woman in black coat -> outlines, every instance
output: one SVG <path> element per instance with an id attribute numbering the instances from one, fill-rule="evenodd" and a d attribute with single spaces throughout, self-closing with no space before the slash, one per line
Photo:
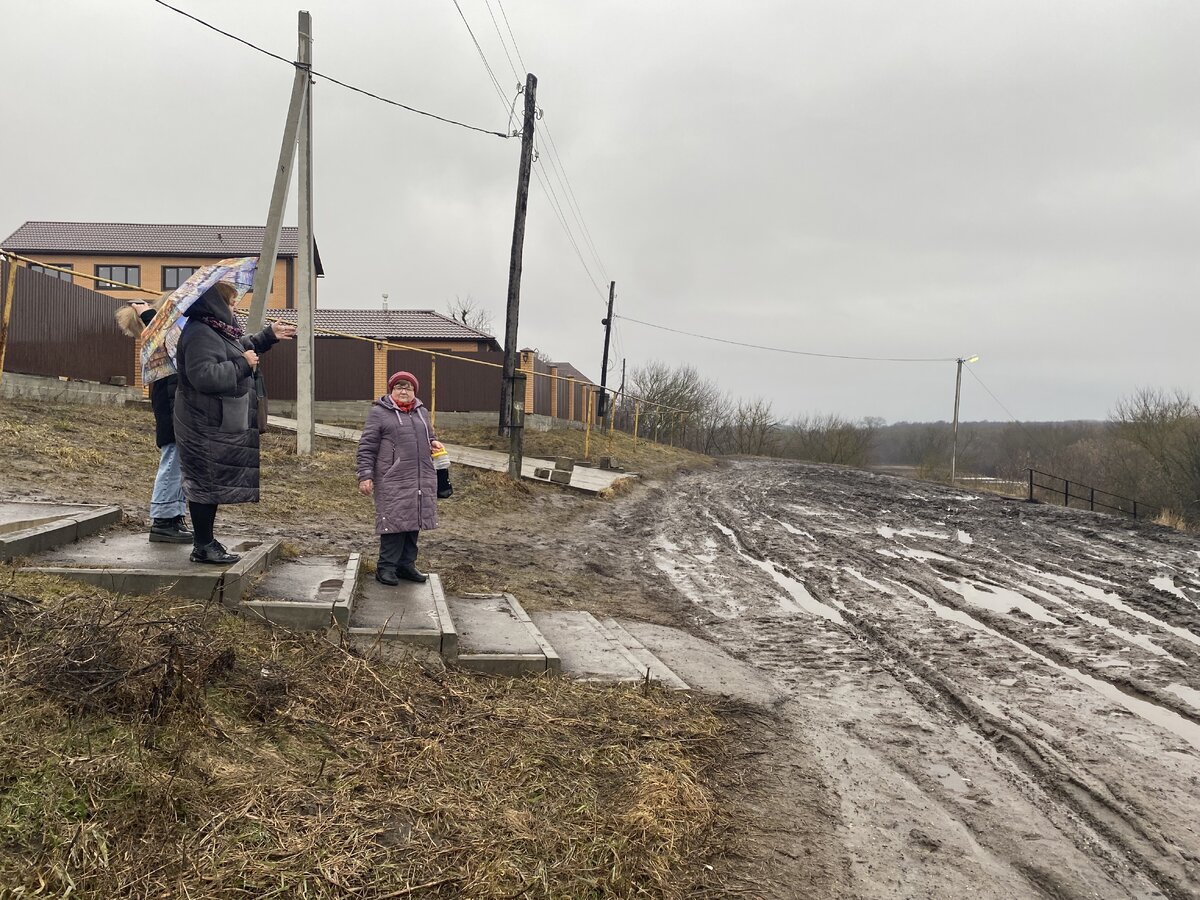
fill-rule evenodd
<path id="1" fill-rule="evenodd" d="M 236 323 L 232 305 L 238 298 L 234 287 L 220 282 L 202 295 L 183 315 L 190 320 L 180 335 L 176 356 L 179 380 L 174 409 L 175 434 L 194 533 L 192 562 L 226 564 L 240 559 L 213 538 L 213 530 L 218 504 L 259 502 L 259 434 L 257 426 L 257 394 L 253 380 L 259 353 L 266 352 L 276 341 L 294 338 L 296 327 L 278 322 L 249 337 Z"/>

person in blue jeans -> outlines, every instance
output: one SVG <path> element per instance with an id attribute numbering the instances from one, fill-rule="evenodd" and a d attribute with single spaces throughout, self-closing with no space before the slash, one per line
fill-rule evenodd
<path id="1" fill-rule="evenodd" d="M 174 431 L 173 410 L 178 376 L 174 374 L 151 383 L 149 393 L 156 425 L 156 443 L 160 451 L 160 460 L 152 491 L 150 507 L 151 525 L 148 538 L 151 542 L 192 543 L 194 534 L 185 525 L 186 504 Z M 131 301 L 125 309 L 132 310 L 132 315 L 119 310 L 117 314 L 118 321 L 125 332 L 135 337 L 153 318 L 157 310 L 144 301 Z M 171 293 L 163 294 L 163 301 Z"/>

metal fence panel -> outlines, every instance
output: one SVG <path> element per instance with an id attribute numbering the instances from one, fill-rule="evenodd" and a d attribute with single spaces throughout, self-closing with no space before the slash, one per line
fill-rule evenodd
<path id="1" fill-rule="evenodd" d="M 133 384 L 135 360 L 134 340 L 124 335 L 116 325 L 114 314 L 125 302 L 18 265 L 4 368 L 7 372 L 109 383 L 114 376 L 121 376 Z M 0 304 L 7 287 L 9 261 L 0 264 Z"/>
<path id="2" fill-rule="evenodd" d="M 541 377 L 549 374 L 550 366 L 541 360 L 535 357 L 534 362 L 534 400 L 533 409 L 529 411 L 534 414 L 547 416 L 551 415 L 551 394 L 554 389 L 554 380 L 548 377 Z"/>

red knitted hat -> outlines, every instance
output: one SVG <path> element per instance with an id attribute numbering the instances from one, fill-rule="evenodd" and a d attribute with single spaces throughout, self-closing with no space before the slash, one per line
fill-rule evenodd
<path id="1" fill-rule="evenodd" d="M 406 381 L 412 384 L 414 389 L 414 396 L 419 389 L 419 383 L 416 377 L 412 373 L 405 371 L 400 371 L 393 374 L 389 379 L 387 383 L 387 392 L 390 394 L 397 383 L 401 381 Z"/>

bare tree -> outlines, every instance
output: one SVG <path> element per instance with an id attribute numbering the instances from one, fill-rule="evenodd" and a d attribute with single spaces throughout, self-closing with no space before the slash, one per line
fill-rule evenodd
<path id="1" fill-rule="evenodd" d="M 447 302 L 447 312 L 450 317 L 470 328 L 489 334 L 493 334 L 493 321 L 491 312 L 484 308 L 468 294 L 465 299 L 456 295 L 454 300 Z"/>

